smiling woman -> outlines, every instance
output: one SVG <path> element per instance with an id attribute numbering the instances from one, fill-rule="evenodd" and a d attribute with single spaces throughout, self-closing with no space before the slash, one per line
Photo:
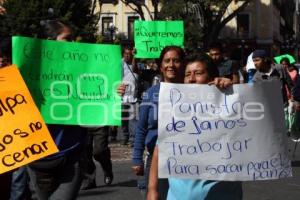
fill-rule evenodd
<path id="1" fill-rule="evenodd" d="M 158 97 L 160 85 L 156 85 L 147 90 L 144 96 L 143 101 L 140 106 L 139 115 L 139 121 L 138 121 L 135 133 L 135 138 L 133 152 L 133 165 L 132 169 L 136 175 L 144 175 L 144 165 L 143 158 L 145 145 L 149 154 L 147 157 L 145 172 L 145 180 L 147 186 L 149 173 L 152 157 L 153 152 L 156 144 L 158 127 Z M 163 82 L 174 83 L 183 83 L 184 75 L 184 71 L 185 67 L 183 62 L 185 54 L 182 48 L 175 46 L 167 46 L 161 51 L 160 57 L 158 61 L 158 65 L 162 74 L 163 78 Z M 159 180 L 160 199 L 166 199 L 166 193 L 168 190 L 168 182 L 165 178 L 164 180 Z"/>
<path id="2" fill-rule="evenodd" d="M 178 83 L 179 83 L 183 82 L 184 74 L 184 67 L 183 62 L 184 52 L 180 47 L 174 46 L 167 46 L 169 47 L 165 47 L 161 53 L 159 60 L 159 64 L 161 72 L 163 76 L 163 82 Z"/>

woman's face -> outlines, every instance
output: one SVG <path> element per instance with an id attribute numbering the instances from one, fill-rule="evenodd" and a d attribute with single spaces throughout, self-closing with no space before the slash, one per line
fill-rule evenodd
<path id="1" fill-rule="evenodd" d="M 281 62 L 282 66 L 286 69 L 288 70 L 289 66 L 289 63 L 288 62 L 284 60 L 284 61 Z"/>
<path id="2" fill-rule="evenodd" d="M 184 67 L 182 61 L 182 60 L 176 50 L 169 50 L 164 54 L 161 65 L 161 73 L 162 73 L 164 78 L 164 82 L 175 83 L 181 83 L 183 79 Z"/>
<path id="3" fill-rule="evenodd" d="M 72 34 L 71 30 L 67 27 L 65 27 L 61 30 L 63 31 L 58 35 L 57 34 L 56 40 L 59 41 L 71 41 L 72 39 Z"/>
<path id="4" fill-rule="evenodd" d="M 197 61 L 195 62 L 194 62 L 187 64 L 185 72 L 184 83 L 190 83 L 203 84 L 207 84 L 210 80 L 209 73 L 208 75 L 207 69 L 204 63 Z"/>

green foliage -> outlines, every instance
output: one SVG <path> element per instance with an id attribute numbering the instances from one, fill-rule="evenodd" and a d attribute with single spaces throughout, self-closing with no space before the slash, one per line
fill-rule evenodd
<path id="1" fill-rule="evenodd" d="M 26 0 L 28 1 L 20 0 L 6 0 L 3 4 L 3 6 L 6 10 L 6 14 L 0 16 L 0 37 L 10 36 L 15 35 L 20 35 L 33 37 L 37 37 L 41 32 L 41 26 L 40 24 L 42 20 L 57 19 L 71 26 L 76 36 L 80 36 L 86 40 L 92 40 L 96 31 L 97 17 L 95 14 L 92 14 L 92 10 L 93 0 Z M 49 8 L 53 8 L 53 12 L 50 11 Z"/>
<path id="2" fill-rule="evenodd" d="M 100 44 L 104 42 L 104 36 L 100 34 L 98 34 L 97 36 L 96 34 L 96 39 L 95 43 L 98 44 Z"/>

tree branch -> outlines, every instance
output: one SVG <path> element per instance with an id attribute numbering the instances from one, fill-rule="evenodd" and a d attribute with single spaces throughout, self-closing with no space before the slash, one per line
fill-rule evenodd
<path id="1" fill-rule="evenodd" d="M 245 9 L 246 5 L 247 7 L 249 2 L 250 3 L 251 0 L 245 0 L 245 2 L 238 8 L 229 15 L 224 19 L 221 21 L 220 25 L 224 26 L 230 21 L 240 12 Z"/>
<path id="2" fill-rule="evenodd" d="M 91 9 L 92 7 L 91 12 L 91 14 L 93 14 L 95 9 L 95 5 L 97 0 L 93 0 L 92 2 Z"/>
<path id="3" fill-rule="evenodd" d="M 119 0 L 126 5 L 127 5 L 134 11 L 138 13 L 143 20 L 145 20 L 145 19 L 142 8 L 142 4 L 139 2 L 133 1 Z M 129 4 L 132 3 L 137 7 L 135 8 Z"/>
<path id="4" fill-rule="evenodd" d="M 217 13 L 218 13 L 216 17 L 213 21 L 215 23 L 219 23 L 222 19 L 222 18 L 224 15 L 229 5 L 232 1 L 233 0 L 225 0 L 227 1 L 223 2 L 219 5 L 219 9 Z"/>
<path id="5" fill-rule="evenodd" d="M 97 16 L 97 21 L 96 19 L 97 23 L 96 25 L 95 23 L 95 27 L 99 26 L 98 25 L 99 20 L 100 22 L 102 11 L 102 4 L 101 0 L 97 0 L 93 1 L 95 2 L 95 8 L 96 6 L 96 2 L 98 2 L 99 8 L 99 13 L 98 11 L 99 14 Z"/>
<path id="6" fill-rule="evenodd" d="M 128 2 L 125 0 L 119 0 L 126 5 L 128 5 L 133 11 L 138 12 L 138 10 L 130 5 L 129 2 Z"/>
<path id="7" fill-rule="evenodd" d="M 157 19 L 158 15 L 158 6 L 159 0 L 153 0 L 151 1 L 154 8 L 154 19 Z"/>
<path id="8" fill-rule="evenodd" d="M 151 20 L 154 20 L 150 10 L 145 4 L 143 5 L 147 11 L 149 15 Z"/>
<path id="9" fill-rule="evenodd" d="M 206 32 L 205 37 L 205 42 L 206 40 L 208 44 L 212 41 L 217 37 L 219 33 L 226 24 L 231 20 L 240 12 L 246 7 L 251 0 L 245 0 L 243 4 L 238 8 L 235 10 L 225 18 L 222 21 L 221 18 L 218 18 L 220 20 L 214 19 L 216 20 L 213 20 L 214 25 L 209 32 Z M 217 16 L 219 17 L 219 15 Z M 225 10 L 226 12 L 226 9 Z"/>

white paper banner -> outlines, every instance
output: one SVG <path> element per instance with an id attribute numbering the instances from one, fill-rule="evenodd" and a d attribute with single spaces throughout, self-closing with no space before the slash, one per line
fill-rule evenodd
<path id="1" fill-rule="evenodd" d="M 214 86 L 190 84 L 176 84 L 162 83 L 160 87 L 159 102 L 158 144 L 159 152 L 159 178 L 173 177 L 195 179 L 239 181 L 276 179 L 293 176 L 290 161 L 287 156 L 286 139 L 286 130 L 284 124 L 284 114 L 280 83 L 276 82 L 258 83 L 252 85 L 244 84 L 238 84 L 222 92 Z"/>

